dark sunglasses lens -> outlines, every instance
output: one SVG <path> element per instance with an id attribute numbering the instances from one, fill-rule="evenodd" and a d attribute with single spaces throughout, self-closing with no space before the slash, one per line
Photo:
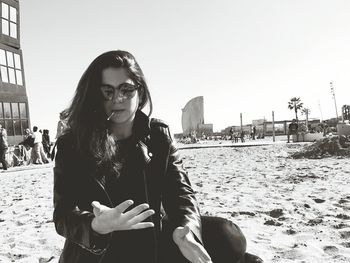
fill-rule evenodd
<path id="1" fill-rule="evenodd" d="M 106 100 L 112 100 L 115 93 L 116 92 L 118 92 L 118 96 L 129 99 L 135 96 L 137 88 L 137 86 L 132 84 L 126 83 L 122 84 L 116 89 L 111 87 L 104 87 L 106 86 L 101 87 L 101 91 L 103 96 Z"/>
<path id="2" fill-rule="evenodd" d="M 122 94 L 122 96 L 127 98 L 131 98 L 136 94 L 137 86 L 135 85 L 131 85 L 133 84 L 124 83 L 126 84 L 121 85 L 119 91 L 121 96 Z"/>
<path id="3" fill-rule="evenodd" d="M 109 87 L 101 87 L 101 91 L 103 96 L 106 100 L 111 100 L 113 98 L 114 90 L 113 88 Z"/>

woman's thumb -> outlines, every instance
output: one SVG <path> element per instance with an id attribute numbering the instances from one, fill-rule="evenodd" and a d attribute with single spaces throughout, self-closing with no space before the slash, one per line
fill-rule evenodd
<path id="1" fill-rule="evenodd" d="M 97 201 L 93 201 L 91 204 L 93 208 L 93 212 L 95 216 L 98 216 L 102 213 L 101 208 L 101 204 Z"/>
<path id="2" fill-rule="evenodd" d="M 179 237 L 184 238 L 190 231 L 189 227 L 187 226 L 179 228 L 179 233 L 178 231 Z"/>
<path id="3" fill-rule="evenodd" d="M 183 229 L 184 233 L 183 231 L 184 235 L 184 236 L 188 234 L 190 232 L 190 228 L 187 226 L 186 225 Z"/>

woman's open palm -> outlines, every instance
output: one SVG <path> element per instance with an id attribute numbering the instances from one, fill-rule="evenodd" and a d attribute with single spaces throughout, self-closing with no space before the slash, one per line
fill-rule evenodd
<path id="1" fill-rule="evenodd" d="M 141 204 L 126 212 L 125 211 L 133 204 L 133 200 L 127 200 L 113 208 L 108 207 L 100 204 L 99 202 L 95 201 L 92 202 L 93 210 L 95 217 L 92 222 L 91 226 L 94 231 L 100 234 L 106 234 L 115 231 L 137 229 L 141 229 L 155 226 L 152 222 L 143 222 L 145 219 L 154 214 L 154 210 L 149 209 L 149 205 L 145 203 Z"/>
<path id="2" fill-rule="evenodd" d="M 205 249 L 200 243 L 196 241 L 193 235 L 188 226 L 184 226 L 186 227 L 178 227 L 174 230 L 173 235 L 173 239 L 179 248 L 184 257 L 188 259 L 190 262 L 195 263 L 212 263 L 212 261 L 209 255 Z"/>

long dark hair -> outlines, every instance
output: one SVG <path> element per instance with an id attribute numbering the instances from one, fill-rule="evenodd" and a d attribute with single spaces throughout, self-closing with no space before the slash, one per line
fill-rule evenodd
<path id="1" fill-rule="evenodd" d="M 63 112 L 63 116 L 69 127 L 67 131 L 73 133 L 78 150 L 82 153 L 86 154 L 95 160 L 97 165 L 117 171 L 117 167 L 113 163 L 117 151 L 115 139 L 108 131 L 107 115 L 103 107 L 103 97 L 100 90 L 102 71 L 107 68 L 111 67 L 118 68 L 124 68 L 129 76 L 139 87 L 138 91 L 140 97 L 138 110 L 142 110 L 148 103 L 149 107 L 149 117 L 152 111 L 152 102 L 148 87 L 146 83 L 145 78 L 141 69 L 133 55 L 125 51 L 118 50 L 106 52 L 100 55 L 91 63 L 82 76 L 79 82 L 74 96 L 70 106 Z"/>

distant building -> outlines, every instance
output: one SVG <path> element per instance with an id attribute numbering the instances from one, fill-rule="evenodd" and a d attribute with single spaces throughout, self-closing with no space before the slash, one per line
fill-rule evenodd
<path id="1" fill-rule="evenodd" d="M 343 105 L 342 108 L 342 112 L 343 120 L 350 120 L 350 105 Z"/>
<path id="2" fill-rule="evenodd" d="M 209 135 L 213 133 L 213 125 L 211 124 L 205 124 L 204 121 L 204 101 L 203 96 L 199 96 L 190 100 L 185 106 L 182 110 L 182 122 L 183 136 L 187 136 L 194 132 L 200 137 L 203 132 L 205 135 Z"/>
<path id="3" fill-rule="evenodd" d="M 7 131 L 9 144 L 16 144 L 23 139 L 24 130 L 30 126 L 30 121 L 27 95 L 26 91 L 24 73 L 22 51 L 20 48 L 20 27 L 19 2 L 15 0 L 0 0 L 1 7 L 0 40 L 0 122 Z"/>

